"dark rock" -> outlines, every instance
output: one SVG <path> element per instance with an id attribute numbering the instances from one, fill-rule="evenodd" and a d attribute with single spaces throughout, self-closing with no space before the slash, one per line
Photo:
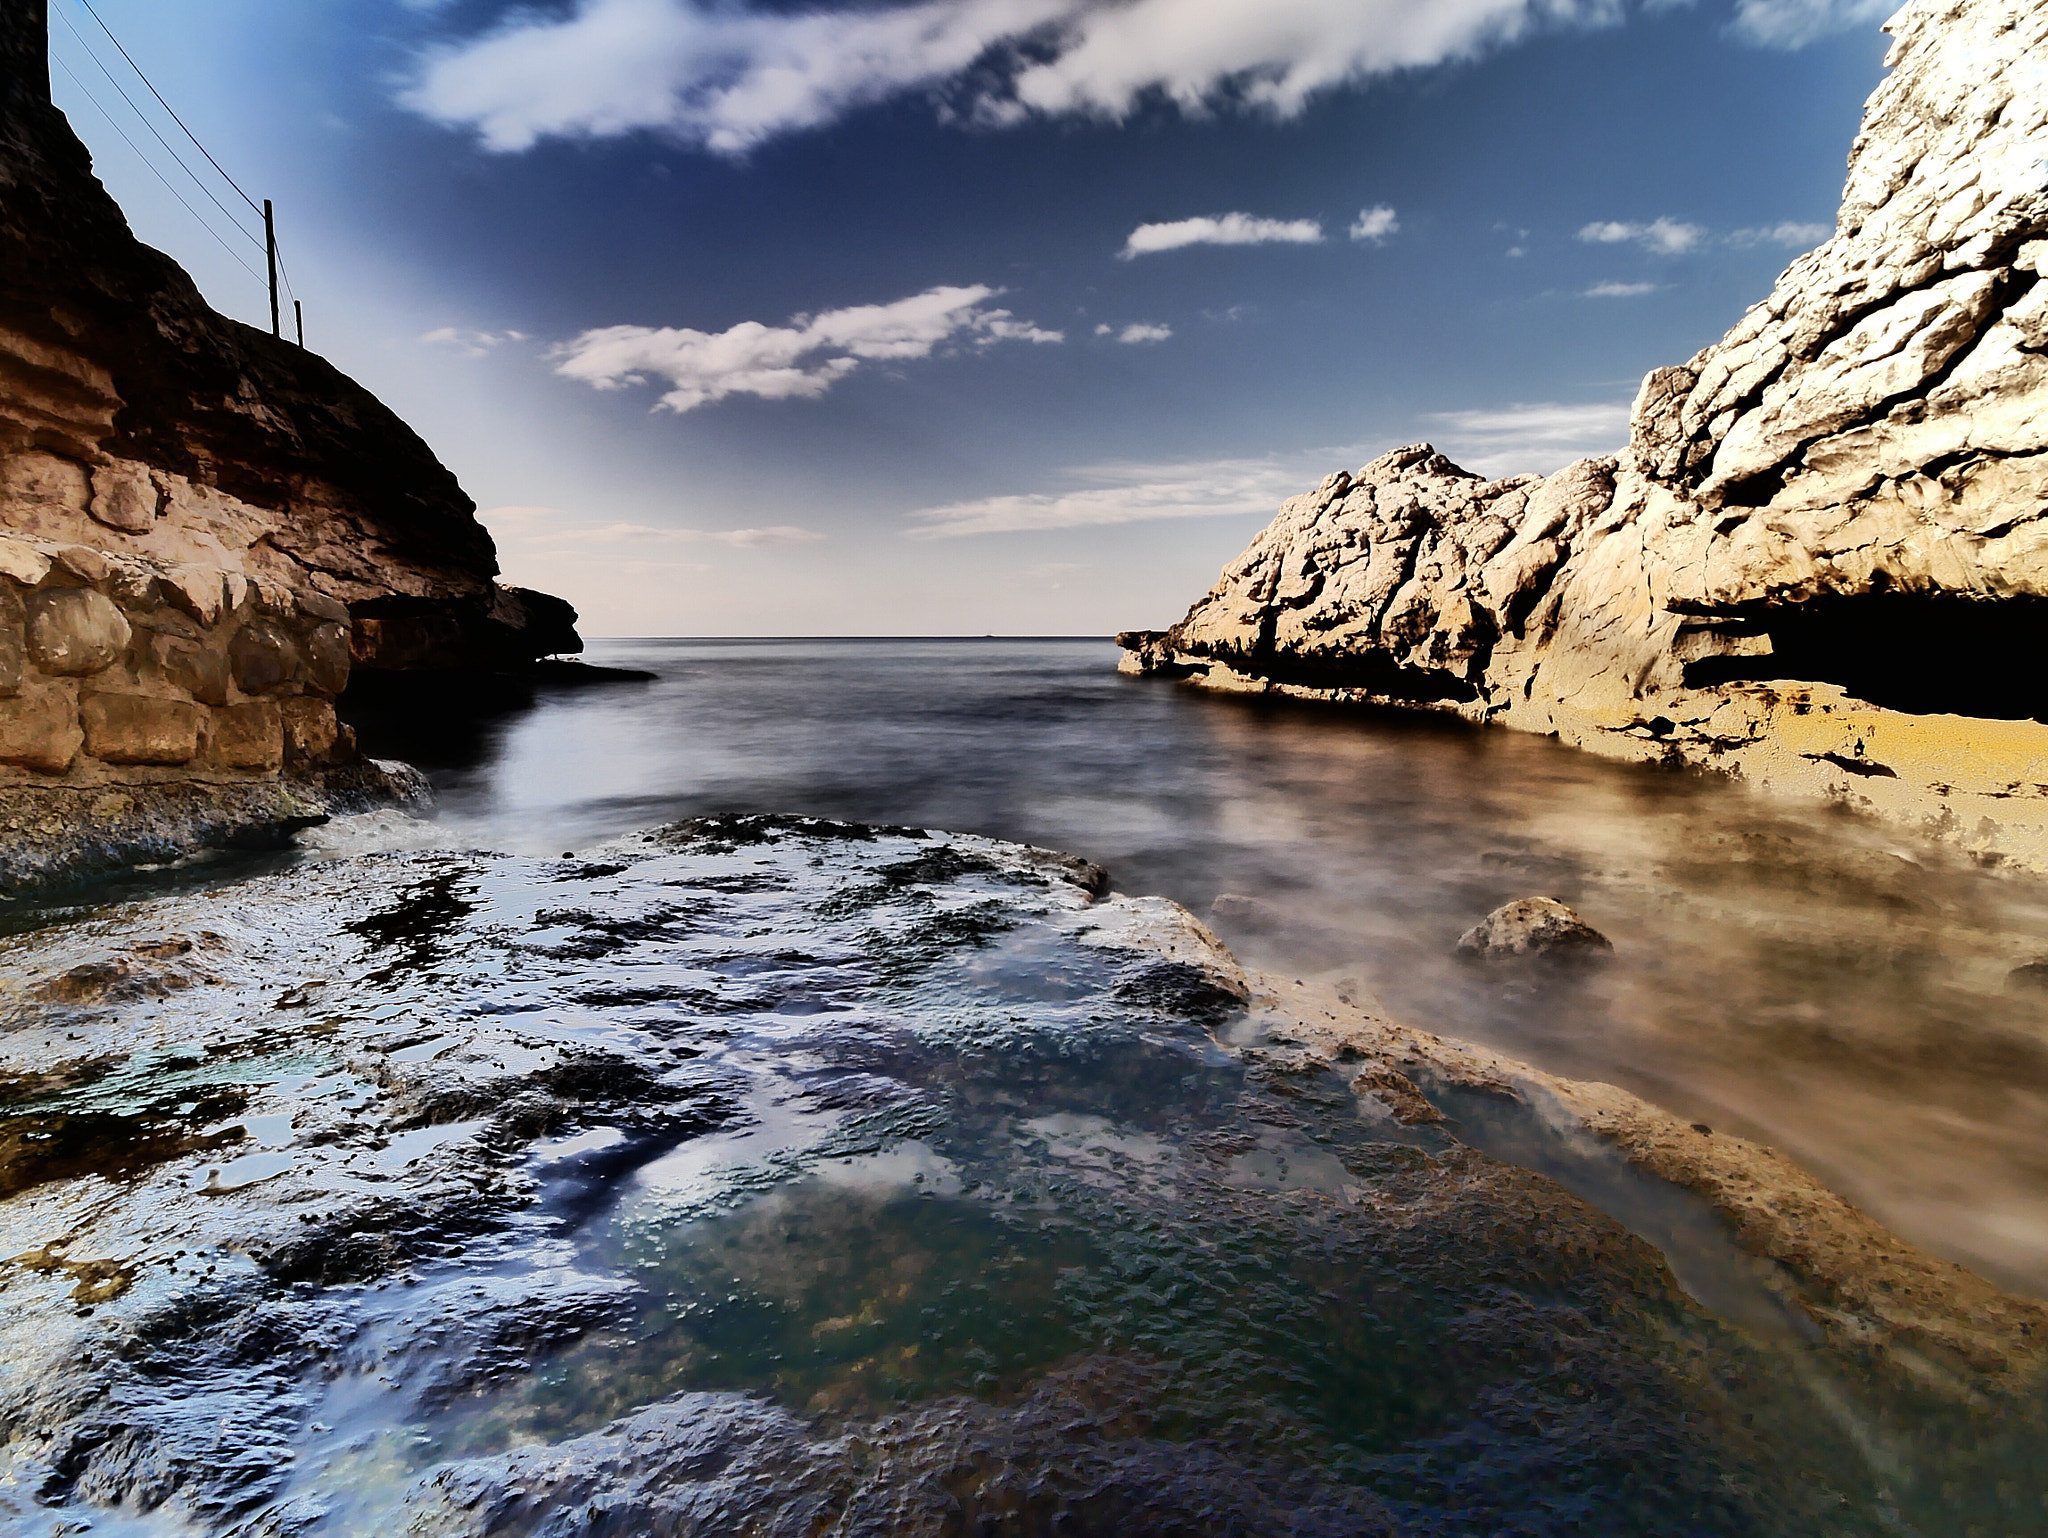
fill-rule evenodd
<path id="1" fill-rule="evenodd" d="M 2048 958 L 2017 966 L 2006 975 L 2006 987 L 2012 991 L 2048 993 Z"/>
<path id="2" fill-rule="evenodd" d="M 276 625 L 266 620 L 252 620 L 242 625 L 229 645 L 228 655 L 235 682 L 246 692 L 256 694 L 271 692 L 295 681 L 300 671 L 300 660 L 297 648 L 290 637 Z"/>

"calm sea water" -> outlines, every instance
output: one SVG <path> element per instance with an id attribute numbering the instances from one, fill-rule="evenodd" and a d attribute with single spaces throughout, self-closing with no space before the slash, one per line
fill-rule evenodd
<path id="1" fill-rule="evenodd" d="M 1204 916 L 1250 964 L 1355 979 L 1396 1019 L 1497 1046 L 1550 1071 L 1620 1083 L 1681 1114 L 1780 1147 L 1904 1234 L 2017 1289 L 2048 1296 L 2048 996 L 2009 987 L 2010 969 L 2048 954 L 2048 883 L 1980 869 L 1941 847 L 1827 808 L 1766 800 L 1721 779 L 1605 762 L 1540 738 L 1431 720 L 1225 698 L 1115 674 L 1116 649 L 1105 641 L 653 641 L 596 642 L 590 660 L 656 672 L 656 682 L 541 694 L 527 707 L 450 709 L 423 727 L 359 720 L 371 750 L 428 766 L 442 795 L 439 835 L 474 846 L 557 855 L 654 822 L 717 811 L 784 811 L 985 833 L 1070 850 L 1108 866 L 1119 890 L 1167 894 Z M 1502 901 L 1538 893 L 1567 899 L 1616 943 L 1616 965 L 1565 995 L 1505 985 L 1453 960 L 1457 934 Z"/>

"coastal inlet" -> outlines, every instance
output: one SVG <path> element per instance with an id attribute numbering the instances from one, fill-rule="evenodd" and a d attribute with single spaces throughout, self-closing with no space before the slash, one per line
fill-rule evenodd
<path id="1" fill-rule="evenodd" d="M 793 818 L 726 816 L 637 833 L 576 860 L 423 852 L 357 856 L 32 923 L 6 940 L 0 1176 L 0 1517 L 22 1534 L 1035 1533 L 1857 1533 L 2004 1530 L 2041 1507 L 2044 1436 L 2036 1408 L 1981 1365 L 1862 1350 L 1710 1228 L 1741 1298 L 1694 1301 L 1655 1247 L 1551 1180 L 1478 1151 L 1472 1141 L 1543 1137 L 1517 1100 L 1411 1081 L 1380 1059 L 1291 1048 L 1229 954 L 1172 902 L 1116 896 L 1085 861 L 988 839 Z"/>

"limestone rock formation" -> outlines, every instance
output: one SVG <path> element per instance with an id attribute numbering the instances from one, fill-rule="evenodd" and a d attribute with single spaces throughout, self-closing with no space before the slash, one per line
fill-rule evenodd
<path id="1" fill-rule="evenodd" d="M 26 0 L 0 10 L 0 884 L 64 868 L 50 853 L 78 831 L 77 804 L 125 805 L 73 851 L 163 853 L 167 827 L 214 831 L 316 815 L 335 778 L 360 782 L 348 733 L 337 727 L 333 704 L 354 669 L 496 668 L 579 648 L 573 609 L 559 599 L 497 585 L 493 543 L 452 475 L 396 415 L 318 356 L 213 312 L 178 265 L 136 240 L 49 96 L 44 0 Z"/>
<path id="2" fill-rule="evenodd" d="M 1551 734 L 1606 754 L 1704 764 L 1924 825 L 1985 854 L 2048 868 L 2048 688 L 2034 662 L 2048 643 L 2048 235 L 2048 11 L 2020 0 L 1915 0 L 1891 20 L 1890 75 L 1869 101 L 1833 238 L 1789 267 L 1774 291 L 1714 346 L 1643 381 L 1626 451 L 1542 477 L 1480 478 L 1422 445 L 1396 450 L 1289 503 L 1176 627 L 1123 635 L 1126 671 L 1188 678 L 1208 687 L 1426 707 Z"/>

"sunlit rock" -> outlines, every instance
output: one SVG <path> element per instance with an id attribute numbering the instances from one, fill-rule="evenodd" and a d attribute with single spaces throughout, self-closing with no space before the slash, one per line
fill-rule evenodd
<path id="1" fill-rule="evenodd" d="M 2048 125 L 2048 12 L 2018 0 L 1915 0 L 1892 19 L 1891 75 L 1868 102 L 1833 237 L 1789 267 L 1770 296 L 1693 360 L 1650 373 L 1637 396 L 1627 451 L 1539 478 L 1473 476 L 1423 444 L 1399 449 L 1288 504 L 1176 627 L 1124 636 L 1125 668 L 1224 689 L 1427 708 L 1545 733 L 1607 755 L 1702 765 L 1916 824 L 1993 859 L 2048 868 L 2048 691 L 2025 661 L 2048 646 L 2048 185 L 2040 150 Z"/>
<path id="2" fill-rule="evenodd" d="M 1457 954 L 1476 961 L 1538 956 L 1557 960 L 1590 961 L 1611 954 L 1613 947 L 1608 938 L 1588 924 L 1569 906 L 1554 898 L 1539 896 L 1514 900 L 1496 909 L 1458 938 Z"/>

